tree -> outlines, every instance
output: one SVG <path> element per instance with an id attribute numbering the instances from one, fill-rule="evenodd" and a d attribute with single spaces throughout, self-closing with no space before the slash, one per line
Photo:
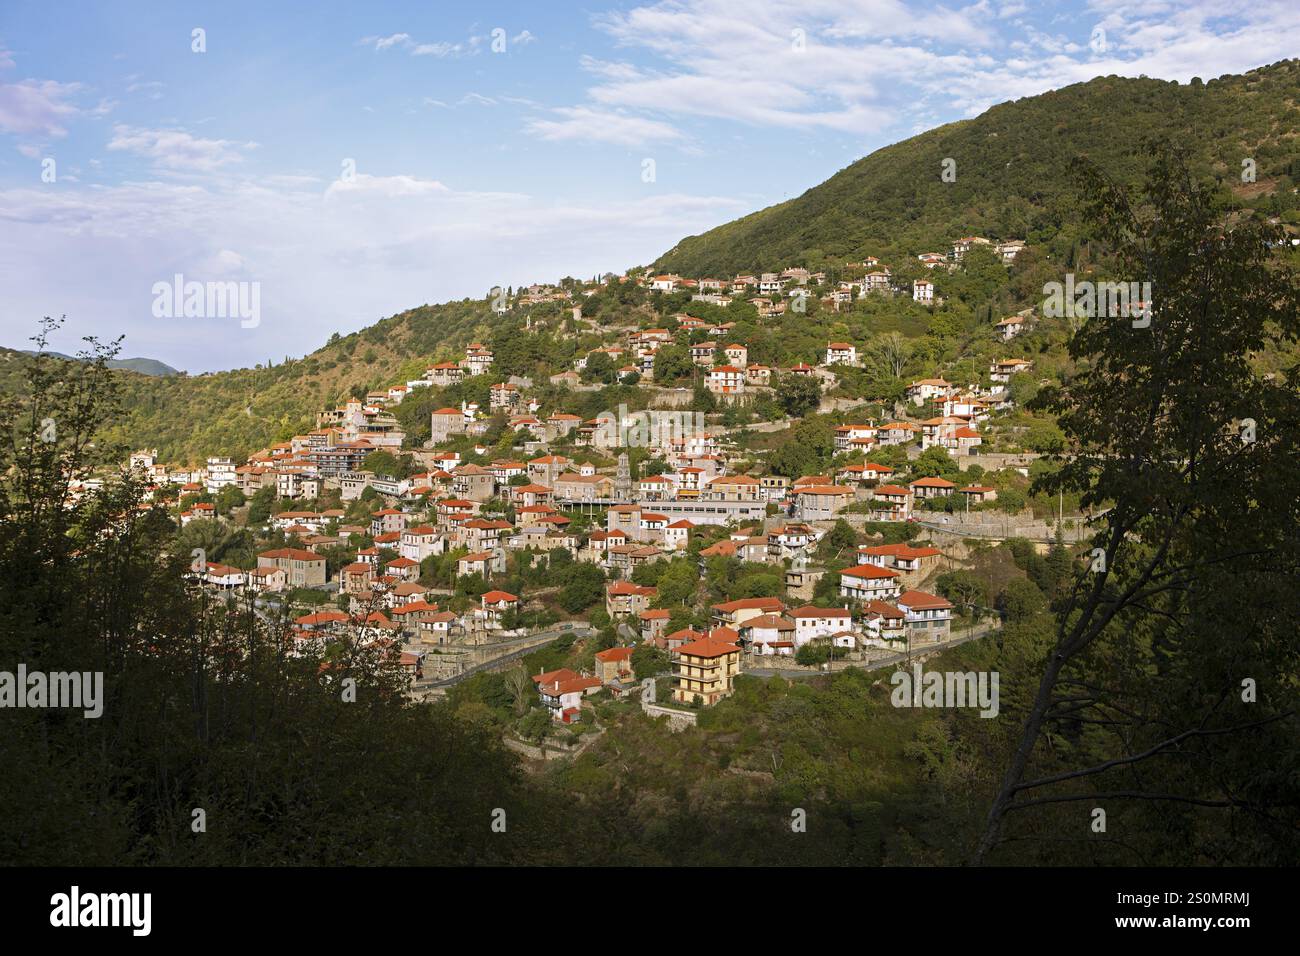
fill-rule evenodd
<path id="1" fill-rule="evenodd" d="M 813 375 L 802 375 L 786 374 L 781 376 L 775 390 L 778 401 L 786 414 L 794 418 L 800 418 L 815 410 L 819 406 L 821 394 L 819 382 Z"/>
<path id="2" fill-rule="evenodd" d="M 896 379 L 901 377 L 907 362 L 912 353 L 912 346 L 899 332 L 894 331 L 878 336 L 872 340 L 866 351 L 868 360 L 878 365 L 881 371 L 890 378 Z"/>
<path id="3" fill-rule="evenodd" d="M 835 524 L 819 543 L 818 548 L 819 556 L 829 559 L 847 552 L 851 555 L 856 547 L 858 542 L 857 533 L 849 523 L 842 518 L 837 520 Z"/>
<path id="4" fill-rule="evenodd" d="M 276 501 L 276 489 L 272 486 L 267 486 L 259 489 L 250 500 L 250 505 L 248 513 L 248 522 L 252 525 L 261 525 L 268 521 Z"/>
<path id="5" fill-rule="evenodd" d="M 565 582 L 560 591 L 558 600 L 562 608 L 571 613 L 578 613 L 603 600 L 605 576 L 599 567 L 593 564 L 582 562 L 565 569 Z"/>
<path id="6" fill-rule="evenodd" d="M 638 680 L 644 680 L 655 676 L 668 670 L 669 660 L 667 653 L 650 644 L 638 644 L 631 655 L 631 664 L 635 675 Z"/>
<path id="7" fill-rule="evenodd" d="M 691 378 L 695 370 L 689 349 L 684 345 L 665 344 L 655 352 L 653 375 L 655 381 L 659 383 L 672 383 Z"/>
<path id="8" fill-rule="evenodd" d="M 1008 826 L 1079 800 L 1124 815 L 1127 835 L 1178 830 L 1201 846 L 1227 826 L 1233 835 L 1211 858 L 1271 859 L 1296 850 L 1297 784 L 1276 782 L 1254 753 L 1295 761 L 1297 733 L 1293 692 L 1296 670 L 1294 622 L 1300 615 L 1300 541 L 1291 522 L 1276 520 L 1300 499 L 1300 402 L 1292 380 L 1264 373 L 1251 357 L 1288 352 L 1300 338 L 1300 285 L 1293 262 L 1274 256 L 1282 233 L 1255 218 L 1223 216 L 1213 187 L 1196 181 L 1181 155 L 1156 143 L 1146 185 L 1136 192 L 1110 182 L 1094 165 L 1081 163 L 1084 221 L 1113 254 L 1116 277 L 1151 283 L 1149 316 L 1102 310 L 1086 318 L 1068 346 L 1078 372 L 1040 393 L 1034 410 L 1054 414 L 1076 453 L 1035 483 L 1037 491 L 1077 491 L 1085 508 L 1098 509 L 1091 559 L 1081 567 L 1057 611 L 1054 635 L 1039 650 L 1038 683 L 989 811 L 975 859 L 984 862 L 1003 842 Z M 1257 695 L 1242 690 L 1243 678 L 1261 687 Z M 1105 735 L 1082 732 L 1098 723 L 1109 729 Z M 1223 600 L 1232 593 L 1250 593 L 1249 601 Z M 1037 747 L 1050 731 L 1053 749 Z M 1216 825 L 1214 811 L 1231 818 Z"/>
<path id="9" fill-rule="evenodd" d="M 1027 620 L 1047 609 L 1047 601 L 1042 591 L 1032 580 L 1021 578 L 1010 580 L 998 595 L 996 607 L 1011 621 L 1015 622 Z"/>

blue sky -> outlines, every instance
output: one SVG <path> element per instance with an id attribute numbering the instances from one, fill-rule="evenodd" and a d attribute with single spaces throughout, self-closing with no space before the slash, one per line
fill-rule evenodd
<path id="1" fill-rule="evenodd" d="M 154 357 L 197 373 L 311 352 L 334 331 L 351 331 L 412 305 L 483 294 L 492 286 L 588 275 L 650 261 L 681 238 L 800 193 L 878 147 L 1011 99 L 1111 73 L 1185 80 L 1250 69 L 1300 52 L 1300 17 L 1287 2 L 1030 3 L 1024 0 L 907 4 L 892 0 L 594 3 L 35 3 L 7 0 L 0 7 L 0 344 L 24 348 L 41 315 L 68 315 L 55 348 L 75 351 L 80 335 L 127 335 L 124 354 Z M 261 321 L 249 328 L 235 318 L 155 318 L 153 285 L 180 273 L 189 281 L 258 283 Z M 206 51 L 194 53 L 194 29 L 202 29 Z"/>

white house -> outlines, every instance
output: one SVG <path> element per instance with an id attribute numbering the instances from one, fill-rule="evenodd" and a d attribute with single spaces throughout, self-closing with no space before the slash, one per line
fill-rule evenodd
<path id="1" fill-rule="evenodd" d="M 899 572 L 869 564 L 864 564 L 841 571 L 840 593 L 842 597 L 861 602 L 897 597 L 901 590 L 898 580 Z"/>

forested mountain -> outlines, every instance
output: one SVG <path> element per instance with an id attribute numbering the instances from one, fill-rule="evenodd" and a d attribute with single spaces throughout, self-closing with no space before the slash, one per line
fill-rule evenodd
<path id="1" fill-rule="evenodd" d="M 1145 154 L 1133 148 L 1147 137 L 1162 136 L 1187 149 L 1191 162 L 1220 179 L 1228 202 L 1235 198 L 1296 223 L 1298 201 L 1294 189 L 1300 178 L 1300 61 L 1288 60 L 1238 76 L 1189 83 L 1109 76 L 995 106 L 976 118 L 942 126 L 874 152 L 796 198 L 679 242 L 655 264 L 660 271 L 692 276 L 730 276 L 737 272 L 802 265 L 814 270 L 872 253 L 887 261 L 892 253 L 944 252 L 956 237 L 970 235 L 1020 239 L 1062 251 L 1081 238 L 1073 213 L 1075 196 L 1066 172 L 1079 156 L 1089 157 L 1122 183 L 1138 182 L 1145 167 Z M 1242 160 L 1255 160 L 1255 183 L 1242 183 Z M 944 159 L 955 160 L 955 180 L 941 180 Z"/>

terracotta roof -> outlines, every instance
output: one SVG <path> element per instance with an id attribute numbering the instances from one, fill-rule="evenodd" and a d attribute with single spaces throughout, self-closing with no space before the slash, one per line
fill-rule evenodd
<path id="1" fill-rule="evenodd" d="M 950 609 L 954 606 L 944 598 L 925 592 L 912 590 L 905 592 L 895 600 L 898 605 L 913 609 L 924 610 L 935 610 Z"/>

